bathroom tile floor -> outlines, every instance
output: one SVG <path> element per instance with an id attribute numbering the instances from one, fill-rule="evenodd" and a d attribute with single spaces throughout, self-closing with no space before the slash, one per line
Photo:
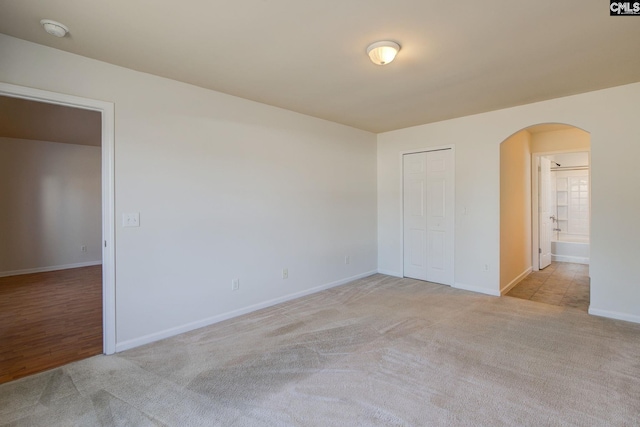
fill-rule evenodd
<path id="1" fill-rule="evenodd" d="M 552 264 L 544 269 L 530 274 L 505 295 L 553 305 L 574 307 L 584 311 L 588 311 L 590 300 L 589 276 L 588 265 L 570 263 L 552 262 Z"/>

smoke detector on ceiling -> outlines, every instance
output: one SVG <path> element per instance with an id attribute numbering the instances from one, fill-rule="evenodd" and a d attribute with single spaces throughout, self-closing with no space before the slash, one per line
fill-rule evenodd
<path id="1" fill-rule="evenodd" d="M 44 28 L 47 33 L 60 38 L 65 37 L 69 30 L 66 26 L 58 22 L 48 19 L 44 19 L 39 22 Z"/>

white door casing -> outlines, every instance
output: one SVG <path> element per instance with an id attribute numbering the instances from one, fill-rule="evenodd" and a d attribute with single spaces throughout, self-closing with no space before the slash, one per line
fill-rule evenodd
<path id="1" fill-rule="evenodd" d="M 550 200 L 551 194 L 551 161 L 547 158 L 541 156 L 540 161 L 539 178 L 540 182 L 539 189 L 539 244 L 539 268 L 543 269 L 551 264 L 551 238 L 554 226 L 553 217 L 553 213 L 550 208 L 552 204 Z"/>
<path id="2" fill-rule="evenodd" d="M 404 264 L 404 276 L 453 286 L 454 278 L 454 244 L 453 233 L 454 219 L 453 214 L 454 194 L 453 149 L 404 154 L 403 160 Z"/>
<path id="3" fill-rule="evenodd" d="M 102 117 L 101 139 L 102 147 L 102 230 L 103 250 L 102 254 L 103 268 L 102 276 L 103 288 L 103 353 L 112 355 L 116 349 L 115 255 L 115 230 L 114 155 L 114 103 L 90 99 L 36 89 L 0 82 L 0 95 L 72 107 L 100 112 Z"/>

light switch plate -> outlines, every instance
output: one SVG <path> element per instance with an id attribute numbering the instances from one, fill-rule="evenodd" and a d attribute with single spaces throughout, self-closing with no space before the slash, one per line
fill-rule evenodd
<path id="1" fill-rule="evenodd" d="M 124 213 L 123 216 L 123 227 L 139 227 L 140 225 L 140 216 L 139 212 L 135 212 L 137 213 Z"/>

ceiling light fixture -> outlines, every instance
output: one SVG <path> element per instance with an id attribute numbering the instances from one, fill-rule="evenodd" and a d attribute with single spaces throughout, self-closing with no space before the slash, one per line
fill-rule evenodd
<path id="1" fill-rule="evenodd" d="M 389 63 L 393 61 L 397 54 L 400 49 L 400 45 L 392 41 L 381 41 L 371 44 L 367 49 L 367 53 L 374 64 L 380 65 L 384 65 Z"/>
<path id="2" fill-rule="evenodd" d="M 69 31 L 68 27 L 58 22 L 52 20 L 46 19 L 42 19 L 40 23 L 48 34 L 61 38 L 65 36 Z"/>

